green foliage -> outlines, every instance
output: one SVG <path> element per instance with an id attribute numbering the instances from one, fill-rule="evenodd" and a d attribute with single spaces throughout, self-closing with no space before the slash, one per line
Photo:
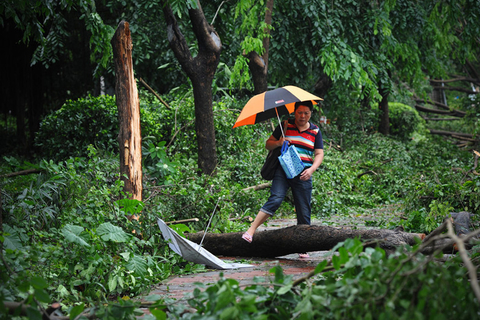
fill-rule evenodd
<path id="1" fill-rule="evenodd" d="M 94 97 L 90 96 L 85 99 L 79 99 L 75 101 L 67 101 L 62 108 L 49 115 L 42 121 L 40 129 L 35 139 L 36 145 L 40 148 L 42 155 L 50 159 L 62 160 L 70 157 L 85 156 L 87 151 L 85 147 L 90 144 L 106 152 L 113 152 L 118 150 L 118 143 L 114 143 L 118 133 L 118 114 L 115 104 L 115 98 L 110 96 Z"/>
<path id="2" fill-rule="evenodd" d="M 143 146 L 144 176 L 144 202 L 126 199 L 122 192 L 123 184 L 119 178 L 118 158 L 91 145 L 86 148 L 87 157 L 72 157 L 63 161 L 44 160 L 34 165 L 9 157 L 3 159 L 2 171 L 7 172 L 34 167 L 41 170 L 41 174 L 2 179 L 2 191 L 4 232 L 1 236 L 6 264 L 14 273 L 8 271 L 6 265 L 0 265 L 1 273 L 9 276 L 1 288 L 3 300 L 20 301 L 32 294 L 41 296 L 44 292 L 52 300 L 63 300 L 65 313 L 77 314 L 90 305 L 96 305 L 112 299 L 134 297 L 170 275 L 202 271 L 204 267 L 195 265 L 172 253 L 158 234 L 157 216 L 167 221 L 198 217 L 200 222 L 188 224 L 188 233 L 204 229 L 211 215 L 215 212 L 209 232 L 236 232 L 246 229 L 245 217 L 255 215 L 268 196 L 269 188 L 256 191 L 244 189 L 264 182 L 260 177 L 259 170 L 266 155 L 264 144 L 271 132 L 270 122 L 231 129 L 244 101 L 237 101 L 225 93 L 214 105 L 215 123 L 219 163 L 215 176 L 197 175 L 195 132 L 193 128 L 194 107 L 191 91 L 182 94 L 180 89 L 172 94 L 171 109 L 159 108 L 159 103 L 142 93 L 142 106 L 147 111 L 144 132 L 155 133 L 145 137 Z M 313 217 L 317 222 L 331 215 L 354 217 L 364 211 L 380 212 L 373 222 L 379 228 L 403 225 L 407 231 L 426 232 L 432 231 L 451 210 L 477 212 L 480 205 L 478 176 L 463 174 L 471 168 L 471 154 L 426 135 L 424 140 L 406 142 L 377 134 L 355 131 L 374 119 L 359 113 L 342 122 L 353 127 L 339 127 L 340 121 L 321 126 L 325 141 L 325 160 L 314 176 Z M 388 272 L 394 263 L 377 251 L 355 257 L 356 246 L 351 244 L 339 250 L 339 256 L 332 259 L 332 266 L 316 280 L 323 293 L 304 287 L 298 297 L 289 277 L 283 276 L 281 270 L 275 270 L 277 285 L 269 289 L 260 284 L 252 286 L 246 295 L 232 280 L 226 280 L 204 293 L 197 291 L 198 302 L 190 302 L 196 306 L 208 297 L 210 304 L 205 302 L 201 313 L 225 317 L 258 312 L 276 314 L 280 317 L 298 313 L 300 304 L 314 314 L 319 301 L 334 301 L 326 314 L 339 314 L 344 317 L 362 315 L 356 305 L 370 303 L 363 290 L 368 287 L 382 303 L 394 303 L 394 296 L 383 297 L 377 290 L 385 290 L 382 281 L 391 281 L 391 288 L 408 289 L 393 274 L 390 279 L 377 275 Z M 407 220 L 390 222 L 382 217 L 378 206 L 401 205 Z M 134 306 L 120 300 L 116 304 L 126 303 L 125 309 L 109 304 L 97 312 L 114 313 L 123 310 L 133 317 Z M 294 210 L 292 196 L 288 196 L 278 211 L 277 216 L 292 217 Z M 22 286 L 22 279 L 31 279 L 42 278 L 49 286 L 36 290 Z M 375 286 L 363 278 L 366 273 L 383 285 Z M 427 275 L 438 271 L 436 266 L 423 269 Z M 407 290 L 398 292 L 398 297 L 405 297 L 412 293 Z M 402 314 L 413 312 L 409 307 L 400 307 Z M 384 312 L 371 305 L 372 315 Z M 132 215 L 139 215 L 140 221 L 126 219 Z M 347 122 L 362 118 L 363 124 Z M 257 303 L 251 296 L 263 297 Z M 344 267 L 349 263 L 360 268 Z M 388 306 L 386 313 L 395 312 Z M 378 269 L 370 265 L 379 263 Z"/>
<path id="3" fill-rule="evenodd" d="M 91 145 L 104 152 L 118 152 L 118 143 L 117 138 L 119 129 L 118 118 L 118 111 L 114 96 L 101 96 L 97 97 L 89 96 L 88 98 L 68 101 L 58 110 L 45 117 L 35 138 L 35 144 L 39 149 L 41 155 L 49 159 L 58 160 L 64 160 L 70 157 L 77 157 L 86 156 L 88 152 L 86 146 Z M 161 131 L 155 111 L 151 101 L 145 101 L 141 106 L 141 126 L 143 136 L 159 139 L 164 135 Z"/>
<path id="4" fill-rule="evenodd" d="M 198 271 L 200 267 L 191 265 L 170 252 L 159 235 L 154 223 L 158 214 L 150 213 L 142 202 L 125 199 L 118 200 L 123 186 L 119 177 L 118 158 L 99 157 L 95 148 L 89 147 L 89 158 L 72 158 L 64 162 L 41 162 L 38 167 L 43 171 L 37 178 L 29 178 L 11 183 L 2 182 L 3 218 L 3 231 L 0 238 L 2 243 L 4 262 L 0 267 L 2 282 L 0 289 L 0 299 L 10 301 L 25 300 L 30 303 L 33 296 L 42 304 L 52 300 L 61 301 L 65 307 L 82 302 L 96 304 L 118 297 L 128 298 L 143 292 L 152 284 L 157 283 L 173 273 L 184 273 Z M 110 305 L 97 309 L 97 314 L 123 312 L 127 318 L 134 315 L 134 305 L 122 301 L 117 302 L 121 305 L 125 304 L 125 309 Z M 130 214 L 141 214 L 141 224 L 127 219 Z M 48 283 L 46 287 L 34 287 L 33 280 Z M 142 237 L 134 236 L 142 233 Z"/>
<path id="5" fill-rule="evenodd" d="M 399 103 L 389 103 L 389 111 L 391 135 L 392 134 L 396 136 L 403 140 L 416 139 L 414 140 L 424 139 L 427 132 L 425 120 L 421 118 L 418 112 L 413 108 L 407 105 Z"/>
<path id="6" fill-rule="evenodd" d="M 185 319 L 213 318 L 220 319 L 250 319 L 254 318 L 269 319 L 289 319 L 293 318 L 308 319 L 374 319 L 437 318 L 450 318 L 467 319 L 476 316 L 478 305 L 468 280 L 464 275 L 466 271 L 459 258 L 449 260 L 445 266 L 435 262 L 409 248 L 399 248 L 395 254 L 388 255 L 380 248 L 365 248 L 359 240 L 349 239 L 335 248 L 331 258 L 319 263 L 309 281 L 295 282 L 290 275 L 285 275 L 281 267 L 277 266 L 269 270 L 273 279 L 269 283 L 263 278 L 255 278 L 252 284 L 242 289 L 236 280 L 222 278 L 211 286 L 200 285 L 194 292 L 194 297 L 188 300 L 189 306 L 195 308 L 196 313 L 185 313 L 185 306 L 161 300 L 152 309 L 161 310 L 171 317 L 181 317 Z M 452 308 L 450 301 L 454 301 L 458 308 Z"/>

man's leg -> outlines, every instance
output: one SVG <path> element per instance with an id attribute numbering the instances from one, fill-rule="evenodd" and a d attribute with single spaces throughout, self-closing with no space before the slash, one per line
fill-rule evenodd
<path id="1" fill-rule="evenodd" d="M 311 225 L 311 207 L 312 185 L 312 180 L 302 181 L 298 178 L 291 179 L 291 184 L 295 207 L 297 218 L 297 224 L 304 224 Z"/>

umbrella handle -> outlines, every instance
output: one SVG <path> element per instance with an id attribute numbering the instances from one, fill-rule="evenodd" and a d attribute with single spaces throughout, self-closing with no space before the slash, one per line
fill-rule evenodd
<path id="1" fill-rule="evenodd" d="M 201 247 L 203 242 L 208 229 L 210 225 L 216 210 L 219 202 L 220 201 L 220 197 L 217 201 L 216 205 L 212 214 L 210 218 L 206 228 L 204 232 L 203 236 L 199 245 L 198 249 L 199 251 Z"/>
<path id="2" fill-rule="evenodd" d="M 280 127 L 282 134 L 283 138 L 285 138 L 285 136 L 282 123 L 279 116 L 277 107 L 275 107 L 276 114 L 279 122 L 280 123 Z"/>

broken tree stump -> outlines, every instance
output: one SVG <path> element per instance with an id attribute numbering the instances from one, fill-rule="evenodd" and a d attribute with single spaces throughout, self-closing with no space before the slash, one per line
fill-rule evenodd
<path id="1" fill-rule="evenodd" d="M 124 192 L 132 199 L 142 201 L 142 194 L 143 190 L 142 179 L 142 160 L 140 116 L 140 106 L 136 83 L 134 75 L 132 57 L 132 40 L 128 22 L 121 20 L 111 41 L 115 66 L 116 83 L 115 86 L 116 104 L 118 109 L 119 127 L 119 134 L 117 138 L 119 143 L 120 157 L 120 168 L 121 178 L 124 182 Z M 134 214 L 131 218 L 138 219 Z"/>
<path id="2" fill-rule="evenodd" d="M 243 232 L 218 234 L 208 233 L 206 234 L 202 244 L 205 249 L 216 255 L 227 256 L 260 257 L 270 258 L 295 253 L 330 250 L 334 248 L 338 243 L 350 238 L 359 238 L 362 240 L 378 241 L 378 246 L 389 252 L 393 252 L 398 247 L 404 245 L 413 245 L 422 238 L 418 234 L 399 231 L 376 229 L 352 229 L 336 228 L 328 226 L 306 225 L 297 225 L 281 229 L 262 231 L 257 231 L 253 237 L 252 243 L 248 243 L 241 238 Z M 185 235 L 190 240 L 199 244 L 204 234 L 204 232 Z"/>

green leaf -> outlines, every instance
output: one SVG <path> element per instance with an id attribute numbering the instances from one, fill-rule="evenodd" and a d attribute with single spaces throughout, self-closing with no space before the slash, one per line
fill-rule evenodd
<path id="1" fill-rule="evenodd" d="M 23 246 L 21 242 L 20 236 L 16 230 L 5 224 L 4 226 L 4 230 L 3 237 L 4 237 L 3 244 L 6 249 L 17 250 L 22 248 Z"/>
<path id="2" fill-rule="evenodd" d="M 144 206 L 144 202 L 134 199 L 121 199 L 117 201 L 116 202 L 125 214 L 129 214 L 132 215 L 137 214 L 142 212 Z"/>
<path id="3" fill-rule="evenodd" d="M 50 303 L 51 301 L 50 297 L 47 292 L 43 289 L 37 289 L 34 291 L 34 295 L 37 300 L 44 303 Z"/>
<path id="4" fill-rule="evenodd" d="M 152 313 L 151 314 L 155 316 L 155 319 L 160 320 L 166 320 L 167 318 L 166 313 L 164 311 L 157 308 L 152 308 L 148 310 Z"/>
<path id="5" fill-rule="evenodd" d="M 79 245 L 88 247 L 90 246 L 80 235 L 84 230 L 84 228 L 80 226 L 73 225 L 67 224 L 63 229 L 62 227 L 62 232 L 66 240 L 73 243 L 79 244 Z"/>
<path id="6" fill-rule="evenodd" d="M 345 264 L 349 259 L 349 255 L 347 249 L 346 251 L 345 247 L 341 247 L 340 249 L 339 247 L 340 258 L 340 262 L 341 264 Z"/>
<path id="7" fill-rule="evenodd" d="M 32 286 L 36 289 L 43 289 L 48 287 L 48 285 L 46 281 L 43 278 L 39 277 L 33 277 L 30 282 Z"/>
<path id="8" fill-rule="evenodd" d="M 319 263 L 315 269 L 315 274 L 317 274 L 323 271 L 328 264 L 328 260 L 323 260 L 323 261 Z"/>
<path id="9" fill-rule="evenodd" d="M 110 274 L 108 281 L 108 287 L 110 292 L 112 292 L 116 289 L 117 285 L 117 280 L 118 276 L 117 275 L 113 275 L 113 277 L 111 273 Z"/>
<path id="10" fill-rule="evenodd" d="M 83 302 L 78 305 L 74 306 L 70 311 L 69 319 L 70 318 L 72 320 L 77 318 L 83 311 L 85 307 L 84 303 Z"/>
<path id="11" fill-rule="evenodd" d="M 335 269 L 338 270 L 339 270 L 341 265 L 340 261 L 340 257 L 336 255 L 335 254 L 332 258 L 332 263 Z"/>
<path id="12" fill-rule="evenodd" d="M 292 287 L 292 283 L 289 284 L 281 287 L 277 292 L 278 295 L 282 295 L 290 291 Z"/>
<path id="13" fill-rule="evenodd" d="M 126 265 L 126 269 L 133 271 L 138 274 L 142 276 L 144 276 L 147 270 L 147 265 L 146 261 L 143 257 L 136 255 L 134 255 L 128 262 Z"/>
<path id="14" fill-rule="evenodd" d="M 108 222 L 102 224 L 97 228 L 96 233 L 105 241 L 121 242 L 125 242 L 129 239 L 129 235 L 123 231 L 124 230 L 119 227 L 115 226 Z"/>

